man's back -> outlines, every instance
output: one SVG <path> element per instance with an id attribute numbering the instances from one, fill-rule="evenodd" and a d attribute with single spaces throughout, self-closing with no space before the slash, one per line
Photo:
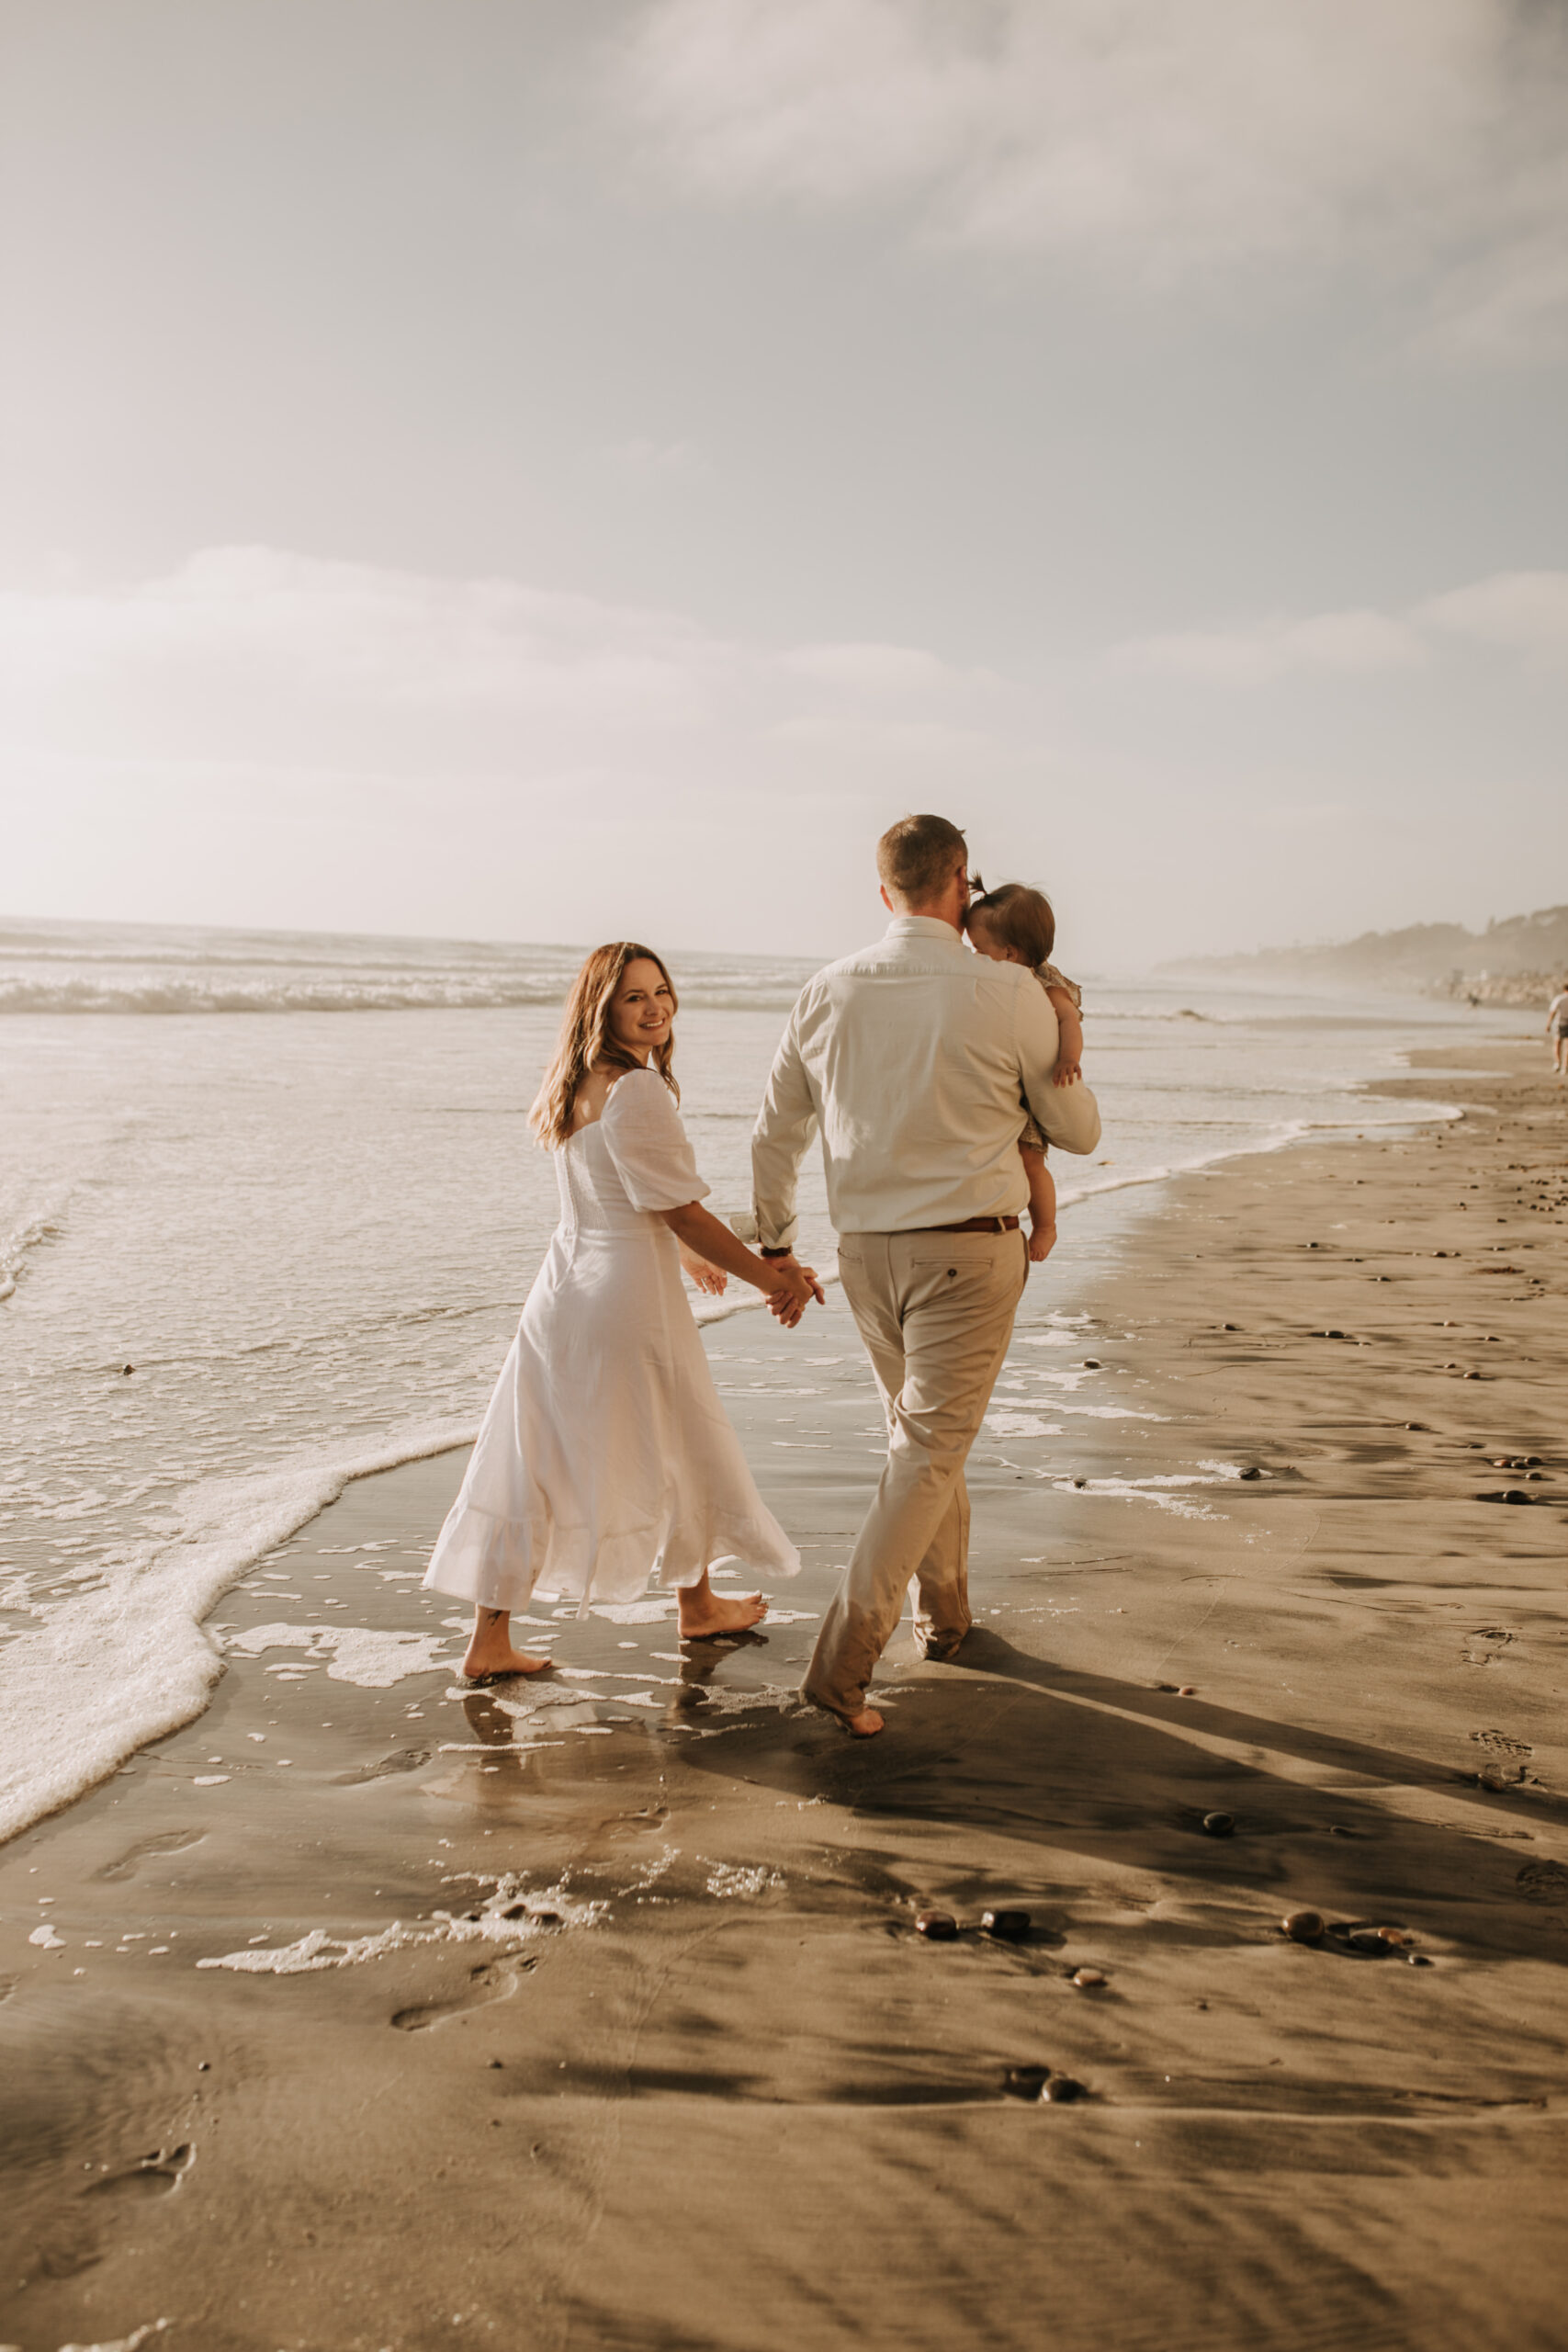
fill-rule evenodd
<path id="1" fill-rule="evenodd" d="M 879 943 L 826 969 L 807 984 L 792 1014 L 753 1139 L 759 1235 L 768 1247 L 793 1236 L 795 1168 L 813 1125 L 821 1126 L 831 1218 L 839 1233 L 905 1231 L 1020 1212 L 1028 1195 L 1017 1146 L 1026 1098 L 1047 1138 L 1076 1153 L 1092 1151 L 1100 1133 L 1095 1099 L 1081 1083 L 1059 1090 L 1049 1083 L 1057 1046 L 1055 1014 L 1027 968 L 973 956 L 950 923 L 925 916 L 900 916 Z"/>

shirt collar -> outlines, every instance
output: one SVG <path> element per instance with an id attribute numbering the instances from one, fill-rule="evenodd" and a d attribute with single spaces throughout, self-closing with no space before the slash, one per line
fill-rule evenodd
<path id="1" fill-rule="evenodd" d="M 938 918 L 908 914 L 893 917 L 887 928 L 886 938 L 934 940 L 945 944 L 956 952 L 964 951 L 964 939 L 951 925 Z"/>

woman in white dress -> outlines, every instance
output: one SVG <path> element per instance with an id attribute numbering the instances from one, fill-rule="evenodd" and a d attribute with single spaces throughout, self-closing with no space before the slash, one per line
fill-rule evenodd
<path id="1" fill-rule="evenodd" d="M 681 1277 L 682 1262 L 704 1288 L 722 1290 L 729 1273 L 761 1289 L 776 1317 L 792 1327 L 820 1289 L 811 1270 L 758 1258 L 700 1204 L 705 1193 L 679 1113 L 671 1066 L 676 995 L 660 957 L 632 942 L 595 949 L 573 984 L 555 1056 L 529 1115 L 538 1139 L 555 1152 L 562 1215 L 486 1413 L 460 1491 L 441 1532 L 424 1585 L 474 1601 L 477 1622 L 462 1671 L 471 1679 L 540 1671 L 550 1661 L 513 1648 L 509 1619 L 534 1597 L 618 1603 L 642 1597 L 650 1573 L 677 1592 L 681 1634 L 694 1639 L 752 1626 L 766 1612 L 761 1595 L 718 1597 L 708 1570 L 724 1558 L 784 1576 L 798 1571 L 799 1556 L 761 1498 L 717 1394 Z"/>

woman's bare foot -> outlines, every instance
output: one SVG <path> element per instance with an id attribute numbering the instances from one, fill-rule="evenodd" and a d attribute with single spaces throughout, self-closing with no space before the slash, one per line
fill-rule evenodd
<path id="1" fill-rule="evenodd" d="M 768 1602 L 761 1594 L 724 1597 L 714 1594 L 705 1573 L 697 1584 L 679 1589 L 679 1631 L 682 1637 L 694 1639 L 708 1638 L 720 1634 L 743 1632 L 754 1626 L 767 1614 Z"/>
<path id="2" fill-rule="evenodd" d="M 537 1674 L 550 1668 L 551 1658 L 520 1652 L 512 1645 L 509 1631 L 510 1612 L 477 1606 L 475 1627 L 460 1672 L 469 1680 L 487 1680 L 500 1676 Z"/>

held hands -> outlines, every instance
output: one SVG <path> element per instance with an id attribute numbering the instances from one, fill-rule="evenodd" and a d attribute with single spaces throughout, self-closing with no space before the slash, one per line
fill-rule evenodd
<path id="1" fill-rule="evenodd" d="M 682 1243 L 680 1250 L 681 1261 L 684 1272 L 699 1291 L 713 1295 L 722 1295 L 728 1287 L 728 1276 L 724 1271 L 700 1257 Z"/>
<path id="2" fill-rule="evenodd" d="M 777 1287 L 765 1295 L 769 1311 L 787 1328 L 797 1326 L 808 1303 L 825 1304 L 825 1293 L 813 1269 L 802 1265 L 792 1257 L 768 1261 L 770 1271 L 777 1279 Z"/>

